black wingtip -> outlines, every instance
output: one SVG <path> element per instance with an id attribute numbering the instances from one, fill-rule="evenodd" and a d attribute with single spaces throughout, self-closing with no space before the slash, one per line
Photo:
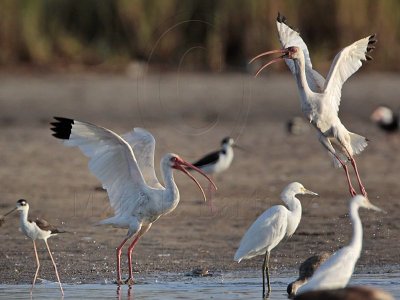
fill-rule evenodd
<path id="1" fill-rule="evenodd" d="M 372 45 L 376 43 L 378 41 L 377 38 L 377 34 L 373 34 L 370 36 L 369 37 L 368 45 Z"/>
<path id="2" fill-rule="evenodd" d="M 277 22 L 281 23 L 285 23 L 286 21 L 286 17 L 279 12 L 278 11 Z"/>
<path id="3" fill-rule="evenodd" d="M 299 33 L 300 31 L 296 28 L 293 27 L 287 23 L 287 18 L 279 12 L 278 11 L 278 15 L 276 20 L 278 21 L 276 22 L 282 23 L 286 25 L 293 30 Z"/>
<path id="4" fill-rule="evenodd" d="M 58 122 L 53 122 L 49 123 L 53 126 L 51 129 L 54 133 L 52 135 L 57 138 L 62 139 L 69 139 L 74 121 L 75 120 L 67 118 L 59 117 L 54 117 L 54 119 Z"/>

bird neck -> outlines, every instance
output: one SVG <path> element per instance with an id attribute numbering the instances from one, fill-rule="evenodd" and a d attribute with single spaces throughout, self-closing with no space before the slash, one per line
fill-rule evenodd
<path id="1" fill-rule="evenodd" d="M 298 59 L 292 60 L 294 61 L 295 69 L 295 74 L 297 81 L 298 88 L 300 92 L 304 92 L 306 97 L 310 96 L 313 93 L 308 84 L 306 75 L 305 66 L 305 62 L 304 53 L 300 50 L 301 53 Z"/>
<path id="2" fill-rule="evenodd" d="M 20 223 L 22 224 L 26 224 L 28 221 L 28 214 L 29 208 L 25 208 L 25 209 L 20 211 Z"/>
<path id="3" fill-rule="evenodd" d="M 233 155 L 233 149 L 231 145 L 227 144 L 223 144 L 221 151 L 224 155 L 228 155 L 229 156 Z"/>
<path id="4" fill-rule="evenodd" d="M 178 204 L 179 200 L 180 197 L 178 188 L 174 180 L 173 171 L 173 169 L 168 165 L 162 165 L 161 167 L 163 179 L 164 181 L 165 189 L 163 192 L 163 205 L 166 209 L 170 207 L 174 207 Z"/>
<path id="5" fill-rule="evenodd" d="M 287 222 L 288 222 L 287 231 L 287 235 L 289 236 L 293 235 L 293 234 L 297 228 L 300 222 L 302 213 L 302 207 L 300 201 L 300 200 L 295 197 L 295 194 L 284 194 L 286 195 L 281 195 L 281 198 L 285 204 L 286 204 L 289 211 L 289 216 Z"/>
<path id="6" fill-rule="evenodd" d="M 359 207 L 356 203 L 351 203 L 350 206 L 350 218 L 352 223 L 353 229 L 353 234 L 351 242 L 349 246 L 350 247 L 354 249 L 358 254 L 358 256 L 360 255 L 362 247 L 363 232 L 361 220 L 358 211 Z"/>

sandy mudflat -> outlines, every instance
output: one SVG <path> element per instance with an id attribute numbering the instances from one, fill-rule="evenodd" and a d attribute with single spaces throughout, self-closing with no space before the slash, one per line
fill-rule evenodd
<path id="1" fill-rule="evenodd" d="M 157 142 L 156 162 L 165 152 L 175 152 L 190 161 L 217 147 L 224 136 L 231 135 L 249 152 L 237 152 L 231 170 L 215 178 L 219 189 L 213 201 L 217 209 L 213 214 L 201 200 L 201 195 L 192 182 L 180 173 L 175 176 L 181 192 L 181 202 L 174 212 L 158 220 L 137 246 L 134 256 L 135 268 L 143 274 L 161 271 L 186 272 L 198 266 L 217 271 L 259 268 L 262 257 L 236 264 L 232 258 L 242 235 L 257 216 L 272 205 L 280 204 L 279 193 L 288 182 L 298 181 L 319 194 L 318 198 L 302 197 L 303 218 L 295 235 L 272 252 L 272 272 L 294 271 L 299 262 L 314 252 L 335 250 L 348 242 L 351 235 L 351 226 L 346 214 L 349 196 L 343 171 L 332 167 L 328 155 L 319 144 L 314 129 L 300 136 L 289 136 L 285 130 L 285 121 L 301 112 L 293 78 L 285 75 L 255 79 L 245 74 L 222 75 L 162 74 L 137 79 L 118 75 L 4 74 L 0 76 L 0 178 L 1 186 L 0 213 L 6 212 L 22 197 L 31 201 L 31 216 L 40 216 L 72 233 L 49 239 L 64 282 L 95 282 L 115 277 L 115 248 L 125 235 L 126 231 L 105 227 L 94 227 L 94 223 L 111 214 L 106 194 L 95 189 L 100 184 L 88 171 L 86 158 L 76 149 L 68 149 L 51 136 L 48 123 L 53 115 L 72 117 L 102 125 L 122 134 L 135 126 L 144 127 L 155 135 Z M 400 136 L 389 138 L 369 122 L 369 115 L 377 104 L 384 103 L 399 107 L 400 77 L 394 74 L 362 74 L 350 79 L 344 88 L 340 116 L 348 129 L 368 137 L 372 142 L 358 159 L 359 168 L 371 201 L 388 212 L 384 214 L 364 210 L 360 212 L 364 226 L 364 248 L 357 267 L 358 271 L 384 272 L 398 269 L 400 260 L 398 244 L 400 237 L 400 159 Z M 18 231 L 18 218 L 15 214 L 0 229 L 0 283 L 29 282 L 34 274 L 32 243 Z M 43 243 L 39 243 L 40 255 L 43 259 L 41 277 L 52 279 L 54 274 Z M 127 271 L 125 259 L 122 267 Z"/>

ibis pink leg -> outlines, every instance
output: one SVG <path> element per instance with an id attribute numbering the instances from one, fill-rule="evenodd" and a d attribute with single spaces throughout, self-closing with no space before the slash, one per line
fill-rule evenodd
<path id="1" fill-rule="evenodd" d="M 33 240 L 33 243 L 35 255 L 37 266 L 36 272 L 33 280 L 32 286 L 30 291 L 32 295 L 32 293 L 39 271 L 40 267 L 40 262 L 38 257 L 36 245 L 35 240 Z"/>
<path id="2" fill-rule="evenodd" d="M 352 185 L 351 182 L 348 170 L 348 168 L 344 162 L 335 154 L 334 155 L 338 161 L 339 161 L 343 168 L 345 172 L 347 180 L 349 187 L 349 189 L 351 196 L 355 196 L 357 194 Z"/>
<path id="3" fill-rule="evenodd" d="M 367 193 L 364 186 L 363 185 L 360 178 L 356 163 L 353 157 L 351 156 L 350 155 L 350 160 L 356 175 L 361 192 L 363 196 L 367 198 Z"/>
<path id="4" fill-rule="evenodd" d="M 63 289 L 61 283 L 57 268 L 54 260 L 49 247 L 47 241 L 48 240 L 44 240 L 49 254 L 53 264 L 56 275 L 60 288 L 62 295 L 64 295 Z"/>
<path id="5" fill-rule="evenodd" d="M 140 237 L 139 234 L 133 241 L 129 247 L 128 248 L 128 259 L 129 275 L 128 279 L 124 282 L 129 285 L 133 285 L 133 276 L 132 259 L 132 253 L 134 248 L 138 241 Z"/>
<path id="6" fill-rule="evenodd" d="M 126 237 L 122 242 L 116 249 L 117 259 L 117 284 L 119 285 L 123 284 L 122 280 L 121 279 L 121 250 L 123 246 L 127 241 L 129 238 L 130 237 Z"/>

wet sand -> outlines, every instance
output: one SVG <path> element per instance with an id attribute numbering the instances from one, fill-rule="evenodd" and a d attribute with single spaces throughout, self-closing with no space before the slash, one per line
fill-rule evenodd
<path id="1" fill-rule="evenodd" d="M 312 128 L 301 136 L 289 136 L 285 130 L 285 121 L 294 116 L 301 115 L 296 86 L 293 79 L 288 75 L 267 76 L 257 79 L 245 74 L 210 75 L 206 74 L 160 74 L 139 78 L 106 74 L 4 74 L 0 75 L 0 175 L 1 185 L 0 214 L 7 212 L 20 197 L 31 201 L 31 217 L 40 216 L 70 232 L 49 239 L 63 281 L 70 283 L 90 283 L 115 279 L 115 249 L 127 231 L 108 227 L 92 226 L 111 214 L 106 194 L 98 190 L 99 182 L 88 171 L 87 160 L 78 149 L 68 149 L 51 136 L 48 123 L 53 115 L 71 117 L 92 122 L 122 133 L 134 127 L 144 127 L 153 133 L 157 141 L 156 166 L 164 153 L 175 152 L 190 161 L 219 146 L 220 140 L 229 134 L 249 152 L 236 151 L 232 167 L 225 173 L 215 177 L 219 190 L 213 198 L 214 213 L 202 201 L 200 192 L 186 176 L 174 174 L 181 193 L 181 202 L 174 212 L 159 219 L 138 244 L 134 253 L 135 269 L 143 275 L 161 272 L 187 272 L 199 266 L 214 271 L 259 270 L 263 257 L 239 263 L 233 262 L 233 256 L 244 233 L 256 217 L 272 205 L 281 204 L 279 193 L 289 182 L 298 181 L 319 194 L 318 198 L 300 197 L 303 205 L 303 218 L 294 236 L 275 248 L 271 256 L 272 275 L 289 271 L 296 277 L 298 264 L 313 253 L 321 251 L 334 251 L 350 241 L 351 225 L 347 216 L 349 195 L 343 171 L 333 168 L 328 155 L 316 139 L 316 132 Z M 400 90 L 400 77 L 393 74 L 366 74 L 352 77 L 343 90 L 340 114 L 342 121 L 349 130 L 367 136 L 372 142 L 357 160 L 361 175 L 372 202 L 385 210 L 387 214 L 363 210 L 359 212 L 364 226 L 364 247 L 356 272 L 391 272 L 399 269 L 400 212 L 399 157 L 400 137 L 388 137 L 369 121 L 369 115 L 376 105 L 383 103 L 398 107 Z M 35 271 L 32 242 L 18 231 L 18 217 L 14 214 L 0 229 L 0 283 L 30 283 Z M 54 274 L 44 243 L 39 242 L 39 253 L 42 263 L 41 278 L 53 280 Z M 127 273 L 126 256 L 122 268 Z"/>

